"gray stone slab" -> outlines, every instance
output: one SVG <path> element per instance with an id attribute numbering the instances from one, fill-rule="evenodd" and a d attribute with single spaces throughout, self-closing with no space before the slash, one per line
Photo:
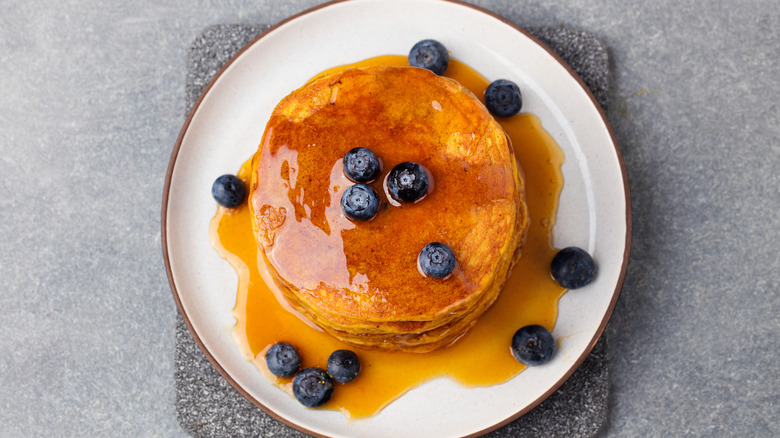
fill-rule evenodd
<path id="1" fill-rule="evenodd" d="M 175 364 L 176 412 L 180 424 L 190 435 L 202 437 L 239 437 L 259 435 L 291 437 L 304 435 L 273 419 L 250 403 L 225 381 L 206 359 L 189 333 L 181 316 L 177 319 Z M 590 437 L 596 435 L 606 425 L 609 393 L 606 337 L 602 337 L 586 360 L 567 382 L 539 406 L 518 420 L 488 435 L 494 437 L 533 436 L 562 437 Z M 233 25 L 213 25 L 203 31 L 195 40 L 188 51 L 187 78 L 185 87 L 187 108 L 191 107 L 204 87 L 230 57 L 267 26 Z M 607 50 L 603 43 L 587 32 L 566 28 L 529 28 L 530 32 L 554 50 L 578 73 L 600 103 L 606 107 L 609 80 Z"/>

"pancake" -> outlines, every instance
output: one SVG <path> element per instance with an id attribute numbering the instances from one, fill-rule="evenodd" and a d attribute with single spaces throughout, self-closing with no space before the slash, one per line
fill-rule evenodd
<path id="1" fill-rule="evenodd" d="M 309 82 L 280 101 L 271 116 L 254 159 L 249 201 L 254 232 L 265 263 L 290 305 L 324 330 L 347 343 L 363 347 L 418 352 L 426 352 L 450 344 L 466 333 L 496 298 L 520 252 L 527 224 L 522 176 L 505 133 L 480 102 L 457 82 L 416 67 L 374 67 L 350 68 Z M 378 178 L 370 184 L 380 196 L 379 213 L 369 221 L 353 221 L 342 214 L 340 197 L 353 183 L 343 174 L 342 159 L 354 147 L 367 147 L 379 157 L 382 169 Z M 427 169 L 430 181 L 427 195 L 415 203 L 398 203 L 387 195 L 384 179 L 397 163 L 415 161 Z M 418 269 L 417 258 L 425 244 L 443 241 L 456 254 L 456 267 L 449 276 L 439 279 L 426 276 Z"/>

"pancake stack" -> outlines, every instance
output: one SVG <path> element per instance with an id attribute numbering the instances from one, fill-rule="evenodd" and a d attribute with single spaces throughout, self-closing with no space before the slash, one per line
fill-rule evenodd
<path id="1" fill-rule="evenodd" d="M 481 103 L 459 83 L 415 67 L 376 67 L 352 68 L 314 80 L 280 101 L 269 120 L 260 146 L 254 157 L 249 201 L 254 231 L 262 255 L 257 262 L 266 265 L 290 305 L 319 327 L 343 341 L 360 347 L 425 353 L 454 342 L 467 332 L 496 298 L 519 255 L 527 224 L 522 177 L 506 134 Z M 342 160 L 348 151 L 357 147 L 368 148 L 378 156 L 382 169 L 376 180 L 368 184 L 379 194 L 380 206 L 377 215 L 369 221 L 352 221 L 341 211 L 340 198 L 353 183 L 344 174 Z M 388 195 L 385 179 L 392 168 L 402 162 L 417 162 L 427 170 L 429 178 L 428 194 L 414 203 L 397 202 Z M 416 260 L 423 247 L 432 242 L 446 243 L 456 255 L 456 265 L 451 274 L 441 279 L 423 275 Z"/>

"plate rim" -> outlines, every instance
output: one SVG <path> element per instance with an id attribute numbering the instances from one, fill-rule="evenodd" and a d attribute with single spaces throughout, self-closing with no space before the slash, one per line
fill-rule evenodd
<path id="1" fill-rule="evenodd" d="M 161 213 L 161 244 L 166 271 L 170 287 L 179 312 L 194 340 L 207 359 L 223 378 L 247 400 L 273 418 L 292 428 L 315 437 L 328 437 L 286 419 L 250 395 L 222 366 L 208 349 L 195 330 L 193 324 L 184 309 L 179 292 L 174 279 L 168 248 L 167 220 L 169 199 L 173 173 L 185 135 L 188 131 L 194 116 L 204 99 L 226 70 L 251 47 L 259 41 L 287 23 L 314 12 L 337 4 L 360 2 L 364 0 L 332 0 L 306 9 L 288 17 L 272 25 L 248 42 L 226 62 L 220 68 L 209 81 L 189 110 L 171 153 L 164 184 Z M 522 409 L 505 419 L 465 436 L 476 437 L 493 431 L 518 419 L 535 408 L 563 385 L 579 368 L 592 351 L 596 344 L 603 334 L 619 299 L 627 272 L 630 255 L 632 231 L 632 215 L 628 177 L 623 156 L 612 127 L 607 118 L 604 110 L 580 77 L 557 53 L 539 39 L 512 21 L 488 9 L 459 0 L 433 0 L 466 7 L 501 21 L 527 37 L 553 57 L 575 80 L 584 91 L 597 111 L 609 135 L 619 167 L 625 196 L 625 219 L 626 231 L 621 269 L 606 312 L 588 345 L 567 372 L 546 391 Z"/>

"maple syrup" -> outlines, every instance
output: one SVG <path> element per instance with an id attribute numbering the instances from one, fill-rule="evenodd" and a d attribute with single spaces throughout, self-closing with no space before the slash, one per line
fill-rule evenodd
<path id="1" fill-rule="evenodd" d="M 560 170 L 563 159 L 562 152 L 535 115 L 522 113 L 506 119 L 497 119 L 509 136 L 525 179 L 525 200 L 528 208 L 529 224 L 521 258 L 514 268 L 497 300 L 470 331 L 453 345 L 423 354 L 366 350 L 345 344 L 326 333 L 290 307 L 268 272 L 255 240 L 247 202 L 232 210 L 219 207 L 211 223 L 210 234 L 213 246 L 237 271 L 239 279 L 235 316 L 234 335 L 246 359 L 252 361 L 270 382 L 292 394 L 292 378 L 277 378 L 267 370 L 264 357 L 268 348 L 276 342 L 287 342 L 297 347 L 302 358 L 302 367 L 318 366 L 324 369 L 329 355 L 340 348 L 357 352 L 363 368 L 358 378 L 347 384 L 335 383 L 333 398 L 322 408 L 339 410 L 351 419 L 372 416 L 409 390 L 431 379 L 446 376 L 468 386 L 487 386 L 506 382 L 526 367 L 516 361 L 510 351 L 511 338 L 515 331 L 524 325 L 539 324 L 552 331 L 557 317 L 558 300 L 566 291 L 554 282 L 549 273 L 550 262 L 556 251 L 552 246 L 552 235 L 563 178 Z M 456 80 L 481 100 L 488 81 L 468 66 L 452 58 L 445 76 Z M 330 69 L 316 76 L 320 77 L 344 68 L 375 65 L 407 66 L 407 57 L 388 55 Z M 242 166 L 237 175 L 248 185 L 252 172 L 251 159 Z"/>

